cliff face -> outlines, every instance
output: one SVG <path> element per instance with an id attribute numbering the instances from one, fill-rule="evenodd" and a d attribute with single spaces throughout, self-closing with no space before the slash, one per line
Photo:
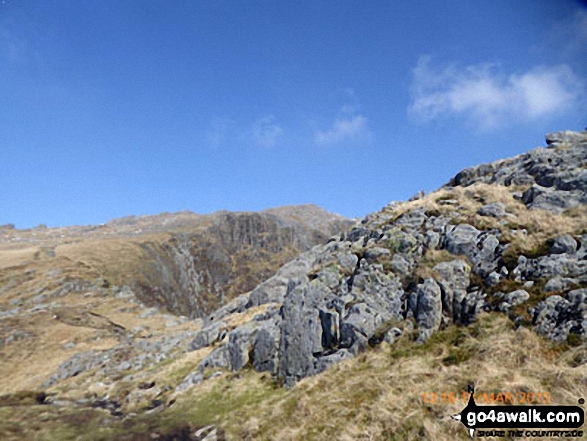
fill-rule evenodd
<path id="1" fill-rule="evenodd" d="M 5 282 L 3 288 L 8 290 L 22 274 L 23 267 L 33 272 L 45 269 L 62 274 L 61 281 L 75 280 L 83 284 L 110 288 L 117 292 L 131 290 L 145 305 L 163 307 L 173 313 L 193 318 L 205 315 L 234 297 L 250 290 L 300 253 L 325 240 L 332 234 L 343 229 L 353 222 L 313 206 L 284 207 L 267 212 L 251 213 L 220 212 L 209 215 L 196 215 L 190 212 L 118 219 L 99 226 L 22 230 L 6 228 L 0 243 L 0 259 L 4 258 L 1 277 Z M 34 290 L 48 289 L 41 278 Z M 27 298 L 26 291 L 17 294 L 22 299 Z"/>
<path id="2" fill-rule="evenodd" d="M 315 245 L 325 241 L 335 232 L 341 231 L 352 222 L 334 216 L 316 228 L 305 223 L 303 209 L 299 209 L 299 220 L 288 219 L 273 213 L 219 213 L 213 216 L 209 225 L 201 231 L 173 233 L 163 240 L 148 240 L 140 243 L 141 262 L 136 265 L 138 275 L 127 279 L 119 275 L 115 276 L 117 284 L 128 284 L 145 304 L 165 306 L 170 312 L 194 318 L 204 315 L 239 295 L 248 292 L 261 282 L 273 275 L 278 268 Z M 324 219 L 326 213 L 321 212 Z"/>

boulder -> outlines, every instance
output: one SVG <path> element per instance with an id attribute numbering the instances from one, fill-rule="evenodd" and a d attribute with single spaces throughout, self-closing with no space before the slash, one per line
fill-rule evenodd
<path id="1" fill-rule="evenodd" d="M 442 309 L 445 315 L 455 322 L 460 324 L 461 310 L 463 300 L 467 294 L 467 289 L 470 283 L 470 268 L 464 260 L 457 259 L 452 261 L 439 263 L 433 269 L 439 275 L 437 282 L 440 287 L 442 295 Z"/>
<path id="2" fill-rule="evenodd" d="M 425 342 L 431 335 L 439 329 L 441 323 L 442 311 L 442 296 L 440 287 L 434 280 L 429 278 L 423 283 L 418 285 L 416 293 L 417 299 L 416 311 L 414 315 L 419 328 L 418 342 Z"/>
<path id="3" fill-rule="evenodd" d="M 557 237 L 554 241 L 551 247 L 550 252 L 554 254 L 574 253 L 577 249 L 577 241 L 570 235 L 562 235 L 564 236 Z"/>
<path id="4" fill-rule="evenodd" d="M 477 212 L 480 216 L 486 216 L 498 218 L 504 217 L 507 213 L 506 212 L 506 208 L 505 204 L 501 203 L 491 203 L 493 204 L 488 204 L 481 207 Z"/>

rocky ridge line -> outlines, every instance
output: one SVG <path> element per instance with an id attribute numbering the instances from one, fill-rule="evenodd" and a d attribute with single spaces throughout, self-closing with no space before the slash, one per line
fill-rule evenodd
<path id="1" fill-rule="evenodd" d="M 407 203 L 392 203 L 379 212 L 368 216 L 350 231 L 314 248 L 286 265 L 250 293 L 237 298 L 208 317 L 207 324 L 195 337 L 190 346 L 192 351 L 214 344 L 214 349 L 177 389 L 183 390 L 203 380 L 206 369 L 226 368 L 235 371 L 248 365 L 260 372 L 269 372 L 286 386 L 291 386 L 302 378 L 319 373 L 333 364 L 356 355 L 370 346 L 414 334 L 415 344 L 425 341 L 436 331 L 450 324 L 468 325 L 482 312 L 501 311 L 519 325 L 532 327 L 539 333 L 556 341 L 573 343 L 587 339 L 587 219 L 585 207 L 587 200 L 587 133 L 567 132 L 547 134 L 547 148 L 539 148 L 517 157 L 464 170 L 439 191 L 427 196 L 420 195 Z M 252 320 L 228 331 L 223 320 L 230 315 L 268 303 L 268 308 Z"/>

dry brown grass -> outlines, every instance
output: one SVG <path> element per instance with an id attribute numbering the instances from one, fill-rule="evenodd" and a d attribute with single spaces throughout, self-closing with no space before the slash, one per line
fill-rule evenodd
<path id="1" fill-rule="evenodd" d="M 173 396 L 175 403 L 162 412 L 123 422 L 111 420 L 99 429 L 100 439 L 116 439 L 122 433 L 141 433 L 149 427 L 165 430 L 190 422 L 198 426 L 215 423 L 226 430 L 227 439 L 298 440 L 410 440 L 469 439 L 464 427 L 449 418 L 464 407 L 461 393 L 473 382 L 478 393 L 505 392 L 518 393 L 549 392 L 552 404 L 575 404 L 578 398 L 587 396 L 587 343 L 571 348 L 556 345 L 523 328 L 515 330 L 507 318 L 499 314 L 483 315 L 478 322 L 467 328 L 450 327 L 437 333 L 424 345 L 415 345 L 408 334 L 392 346 L 384 344 L 346 362 L 337 365 L 317 376 L 305 379 L 290 390 L 281 389 L 268 375 L 245 370 L 208 380 L 183 394 L 163 395 L 167 403 Z M 0 425 L 0 433 L 10 430 L 33 439 L 98 439 L 95 431 L 105 415 L 74 409 L 57 413 L 56 408 L 25 405 L 19 415 L 0 413 L 5 419 Z M 141 381 L 155 381 L 159 387 L 175 387 L 211 349 L 206 348 L 183 356 L 154 370 Z M 95 392 L 122 397 L 136 388 L 136 384 L 112 384 Z M 424 394 L 433 392 L 442 397 L 442 393 L 455 392 L 459 402 L 445 402 L 440 398 L 434 403 L 424 402 Z M 27 414 L 27 425 L 21 418 Z"/>
<path id="2" fill-rule="evenodd" d="M 468 223 L 479 229 L 498 229 L 502 232 L 501 241 L 512 244 L 512 252 L 517 255 L 522 254 L 531 254 L 545 244 L 546 240 L 565 234 L 579 234 L 587 230 L 587 207 L 583 205 L 569 210 L 560 215 L 547 211 L 538 209 L 529 209 L 520 201 L 513 197 L 513 193 L 523 191 L 525 187 L 509 187 L 479 183 L 466 187 L 445 188 L 429 194 L 418 200 L 399 204 L 391 210 L 392 221 L 404 214 L 418 208 L 425 208 L 429 214 L 444 214 L 452 217 L 452 222 L 456 224 L 463 223 Z M 498 202 L 505 204 L 506 210 L 511 216 L 500 219 L 478 215 L 477 210 L 483 205 Z M 446 204 L 451 200 L 457 201 L 454 203 Z"/>
<path id="3" fill-rule="evenodd" d="M 574 366 L 568 361 L 581 351 L 587 351 L 586 344 L 563 353 L 527 329 L 514 330 L 504 316 L 484 316 L 480 323 L 469 330 L 452 328 L 442 332 L 423 347 L 414 347 L 412 342 L 400 342 L 398 346 L 382 347 L 334 367 L 321 375 L 304 380 L 286 394 L 255 407 L 234 435 L 250 434 L 253 439 L 273 439 L 296 440 L 337 438 L 345 440 L 368 439 L 386 439 L 409 440 L 468 439 L 464 428 L 448 417 L 464 408 L 463 402 L 424 404 L 423 393 L 461 392 L 473 381 L 478 392 L 550 392 L 553 404 L 575 404 L 578 398 L 587 395 L 587 365 Z M 447 363 L 448 357 L 455 349 L 454 342 L 459 342 L 459 348 L 467 354 L 459 364 Z"/>

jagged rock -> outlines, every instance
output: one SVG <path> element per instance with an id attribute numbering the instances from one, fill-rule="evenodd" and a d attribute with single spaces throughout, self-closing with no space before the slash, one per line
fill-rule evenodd
<path id="1" fill-rule="evenodd" d="M 573 325 L 569 320 L 565 320 L 571 302 L 558 295 L 553 295 L 538 304 L 534 312 L 533 323 L 537 332 L 555 341 L 567 341 L 568 334 Z"/>
<path id="2" fill-rule="evenodd" d="M 523 303 L 529 299 L 530 295 L 524 290 L 520 289 L 506 294 L 504 298 L 507 304 L 511 306 L 515 306 L 519 304 Z"/>
<path id="3" fill-rule="evenodd" d="M 436 249 L 438 246 L 440 242 L 440 234 L 437 232 L 430 230 L 429 229 L 426 233 L 425 237 L 425 246 L 430 249 Z"/>
<path id="4" fill-rule="evenodd" d="M 546 142 L 549 146 L 556 146 L 562 144 L 587 143 L 587 132 L 559 131 L 561 132 L 556 132 L 550 133 L 545 136 Z"/>
<path id="5" fill-rule="evenodd" d="M 278 303 L 282 302 L 287 292 L 289 281 L 293 279 L 305 279 L 313 265 L 316 253 L 318 255 L 318 247 L 302 255 L 280 268 L 275 275 L 262 283 L 253 290 L 250 295 L 249 300 L 246 306 L 247 308 L 273 302 Z"/>
<path id="6" fill-rule="evenodd" d="M 498 218 L 504 217 L 506 215 L 505 204 L 501 203 L 494 203 L 492 204 L 488 204 L 481 207 L 477 212 L 480 216 L 488 216 Z"/>
<path id="7" fill-rule="evenodd" d="M 361 226 L 357 226 L 352 229 L 348 235 L 348 240 L 351 242 L 356 242 L 363 239 L 369 234 L 369 230 L 366 228 Z"/>
<path id="8" fill-rule="evenodd" d="M 282 378 L 285 386 L 291 386 L 301 379 L 315 373 L 315 354 L 322 354 L 322 329 L 318 310 L 324 307 L 325 300 L 329 293 L 328 289 L 315 281 L 308 283 L 293 280 L 289 283 L 282 310 L 282 319 L 280 327 L 281 336 L 279 350 L 279 357 L 278 376 Z"/>
<path id="9" fill-rule="evenodd" d="M 332 365 L 351 358 L 355 355 L 350 351 L 346 349 L 342 349 L 334 353 L 318 358 L 315 363 L 315 372 L 318 373 L 322 372 Z"/>
<path id="10" fill-rule="evenodd" d="M 251 361 L 249 358 L 249 354 L 252 349 L 254 340 L 257 332 L 261 325 L 260 322 L 252 321 L 235 329 L 229 333 L 229 337 L 227 345 L 230 369 L 236 371 L 241 369 Z"/>
<path id="11" fill-rule="evenodd" d="M 256 371 L 261 372 L 268 371 L 274 374 L 277 372 L 277 354 L 279 346 L 279 331 L 278 324 L 274 326 L 268 326 L 260 329 L 256 336 L 256 337 L 253 347 L 253 365 Z"/>
<path id="12" fill-rule="evenodd" d="M 410 264 L 402 255 L 398 254 L 394 254 L 391 260 L 390 266 L 392 271 L 396 274 L 401 275 L 399 276 L 405 277 L 409 275 L 411 268 Z"/>
<path id="13" fill-rule="evenodd" d="M 564 235 L 554 239 L 553 245 L 551 247 L 550 252 L 553 254 L 574 253 L 577 249 L 577 241 L 570 235 Z"/>
<path id="14" fill-rule="evenodd" d="M 222 322 L 216 322 L 199 331 L 189 346 L 189 350 L 194 351 L 210 345 L 215 342 L 222 340 L 226 332 L 226 325 Z"/>
<path id="15" fill-rule="evenodd" d="M 477 315 L 483 311 L 486 305 L 485 296 L 486 295 L 479 291 L 474 291 L 467 294 L 463 300 L 461 307 L 460 323 L 467 325 L 471 323 L 476 319 Z"/>
<path id="16" fill-rule="evenodd" d="M 576 279 L 558 277 L 558 276 L 551 279 L 545 284 L 544 289 L 545 292 L 562 291 L 567 290 L 570 286 L 578 284 Z"/>
<path id="17" fill-rule="evenodd" d="M 566 210 L 578 206 L 581 202 L 579 198 L 569 192 L 564 192 L 555 190 L 537 185 L 534 185 L 523 193 L 522 200 L 526 205 L 532 208 L 537 208 L 554 212 L 554 213 L 559 214 L 563 213 Z"/>
<path id="18" fill-rule="evenodd" d="M 406 228 L 409 232 L 413 233 L 419 229 L 427 219 L 424 208 L 420 208 L 404 214 L 397 219 L 396 225 Z"/>
<path id="19" fill-rule="evenodd" d="M 209 323 L 213 321 L 218 321 L 223 319 L 234 313 L 239 313 L 243 312 L 246 308 L 249 301 L 249 295 L 244 294 L 237 297 L 215 311 L 206 318 L 206 322 Z"/>
<path id="20" fill-rule="evenodd" d="M 230 363 L 228 348 L 226 345 L 216 349 L 206 357 L 201 362 L 198 367 L 198 372 L 203 373 L 205 369 L 214 367 L 219 368 L 228 368 Z"/>
<path id="21" fill-rule="evenodd" d="M 485 279 L 485 283 L 491 287 L 495 286 L 499 283 L 501 279 L 501 275 L 493 270 Z"/>
<path id="22" fill-rule="evenodd" d="M 583 310 L 587 309 L 587 288 L 583 288 L 579 289 L 573 290 L 569 292 L 567 297 L 570 302 L 578 307 L 578 309 Z"/>
<path id="23" fill-rule="evenodd" d="M 365 304 L 376 314 L 384 320 L 388 319 L 401 317 L 403 313 L 403 303 L 402 299 L 403 293 L 402 285 L 399 279 L 392 274 L 386 274 L 380 266 L 374 266 L 372 267 L 362 267 L 354 277 L 351 292 L 352 296 L 357 299 L 364 299 Z"/>
<path id="24" fill-rule="evenodd" d="M 358 262 L 358 258 L 355 254 L 348 252 L 338 253 L 337 257 L 338 261 L 338 265 L 342 273 L 347 274 L 352 274 L 356 267 Z"/>
<path id="25" fill-rule="evenodd" d="M 200 384 L 204 379 L 203 373 L 198 372 L 192 372 L 182 380 L 182 382 L 176 387 L 175 392 L 184 392 L 195 385 Z"/>
<path id="26" fill-rule="evenodd" d="M 422 342 L 428 339 L 433 333 L 439 329 L 441 323 L 442 311 L 442 296 L 440 286 L 432 279 L 426 279 L 423 284 L 418 285 L 416 293 L 417 297 L 416 310 L 414 315 L 419 328 L 418 342 Z"/>
<path id="27" fill-rule="evenodd" d="M 350 348 L 351 352 L 356 354 L 366 349 L 368 340 L 382 320 L 381 316 L 378 315 L 364 303 L 359 303 L 351 307 L 344 318 L 341 327 L 341 346 Z"/>
<path id="28" fill-rule="evenodd" d="M 585 278 L 587 274 L 587 261 L 583 259 L 579 260 L 577 255 L 561 254 L 552 254 L 539 257 L 535 259 L 527 259 L 523 264 L 517 265 L 520 269 L 520 273 L 523 278 L 537 280 L 543 278 L 552 278 L 556 276 L 574 278 L 581 280 Z"/>
<path id="29" fill-rule="evenodd" d="M 471 225 L 467 224 L 458 224 L 453 230 L 445 235 L 443 248 L 452 254 L 457 255 L 465 255 L 469 257 L 474 256 L 477 250 L 476 245 L 477 239 L 481 233 L 480 231 Z"/>
<path id="30" fill-rule="evenodd" d="M 365 259 L 370 263 L 376 262 L 383 258 L 386 258 L 391 254 L 389 249 L 380 247 L 373 247 L 375 248 L 368 249 L 365 254 Z"/>
<path id="31" fill-rule="evenodd" d="M 471 259 L 474 264 L 473 271 L 482 277 L 484 277 L 496 269 L 498 260 L 498 248 L 500 245 L 498 238 L 491 234 L 487 234 L 484 238 L 482 234 L 478 243 L 478 247 L 481 246 L 481 249 L 476 252 L 471 258 Z"/>
<path id="32" fill-rule="evenodd" d="M 440 287 L 442 296 L 442 308 L 444 312 L 450 319 L 456 323 L 460 323 L 462 311 L 462 303 L 467 293 L 467 289 L 470 283 L 470 268 L 464 260 L 457 259 L 452 261 L 439 263 L 434 267 L 434 271 L 439 275 L 437 282 Z"/>

